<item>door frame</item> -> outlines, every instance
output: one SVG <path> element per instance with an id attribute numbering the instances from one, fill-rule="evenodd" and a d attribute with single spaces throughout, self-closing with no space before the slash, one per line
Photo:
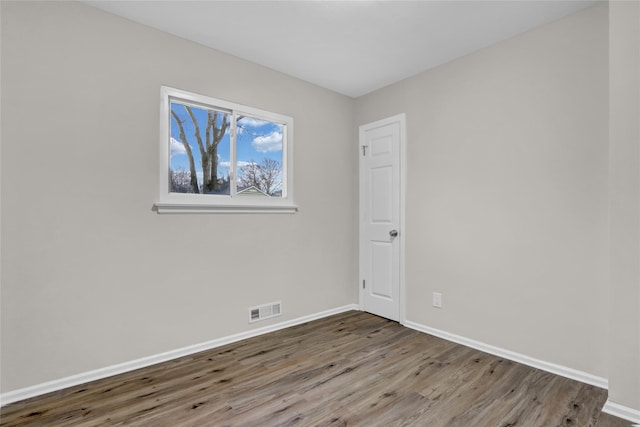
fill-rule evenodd
<path id="1" fill-rule="evenodd" d="M 358 282 L 359 296 L 359 309 L 365 311 L 364 298 L 365 294 L 362 285 L 365 274 L 364 268 L 365 248 L 366 243 L 363 216 L 366 207 L 362 188 L 366 171 L 364 165 L 364 158 L 361 147 L 365 145 L 365 131 L 394 123 L 399 123 L 400 133 L 399 143 L 400 165 L 400 192 L 399 257 L 399 323 L 404 325 L 406 320 L 406 300 L 405 277 L 405 245 L 407 232 L 405 219 L 406 193 L 406 113 L 401 113 L 396 115 L 359 126 L 358 150 L 359 166 L 359 181 L 358 185 L 359 203 L 359 212 L 358 216 L 359 228 L 358 240 L 359 250 L 359 278 Z"/>

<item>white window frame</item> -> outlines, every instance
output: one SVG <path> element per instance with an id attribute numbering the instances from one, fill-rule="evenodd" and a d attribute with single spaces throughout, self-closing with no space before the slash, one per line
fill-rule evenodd
<path id="1" fill-rule="evenodd" d="M 283 115 L 262 110 L 162 85 L 161 90 L 160 125 L 160 154 L 159 199 L 155 204 L 158 213 L 294 213 L 298 210 L 293 198 L 293 118 Z M 264 197 L 236 196 L 236 189 L 232 188 L 229 195 L 196 194 L 176 193 L 169 191 L 171 109 L 171 101 L 176 101 L 201 107 L 210 108 L 229 111 L 237 115 L 246 115 L 272 122 L 283 124 L 282 172 L 283 186 L 283 192 L 282 197 Z M 233 173 L 237 173 L 235 164 L 236 150 L 234 146 L 234 138 L 232 138 L 231 161 L 234 166 Z M 232 126 L 229 132 L 235 132 L 235 120 L 232 120 Z"/>

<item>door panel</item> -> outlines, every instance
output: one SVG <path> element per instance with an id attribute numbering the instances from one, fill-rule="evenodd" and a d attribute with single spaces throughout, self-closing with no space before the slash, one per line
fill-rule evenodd
<path id="1" fill-rule="evenodd" d="M 392 206 L 393 182 L 393 172 L 392 167 L 382 167 L 370 170 L 370 202 L 371 222 L 380 224 L 385 223 L 390 225 L 393 220 Z"/>
<path id="2" fill-rule="evenodd" d="M 393 255 L 393 251 L 392 244 L 385 242 L 379 242 L 373 241 L 371 244 L 371 293 L 377 297 L 393 300 L 394 293 L 393 290 L 393 263 L 391 262 Z"/>

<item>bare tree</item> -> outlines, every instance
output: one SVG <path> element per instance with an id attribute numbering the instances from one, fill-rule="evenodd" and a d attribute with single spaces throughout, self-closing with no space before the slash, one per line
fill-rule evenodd
<path id="1" fill-rule="evenodd" d="M 191 107 L 184 105 L 194 127 L 194 135 L 200 152 L 201 160 L 201 166 L 203 173 L 203 179 L 202 192 L 207 193 L 218 192 L 220 185 L 217 177 L 218 163 L 218 145 L 223 138 L 230 125 L 228 114 L 216 111 L 207 110 L 207 123 L 205 129 L 205 140 L 203 141 L 201 130 L 197 119 Z M 191 176 L 191 185 L 193 193 L 200 193 L 195 168 L 193 153 L 186 137 L 183 124 L 178 115 L 172 109 L 172 114 L 179 127 L 180 139 L 184 146 L 189 161 Z"/>
<path id="2" fill-rule="evenodd" d="M 179 136 L 182 143 L 188 156 L 189 161 L 190 175 L 190 181 L 191 189 L 193 193 L 199 193 L 199 189 L 196 172 L 194 160 L 191 148 L 187 140 L 183 124 L 178 115 L 172 110 L 171 113 L 177 123 L 179 127 Z"/>
<path id="3" fill-rule="evenodd" d="M 260 163 L 252 161 L 240 168 L 239 185 L 243 188 L 247 188 L 252 186 L 271 196 L 275 195 L 279 191 L 281 191 L 281 171 L 280 162 L 264 157 Z"/>
<path id="4" fill-rule="evenodd" d="M 191 175 L 189 171 L 180 168 L 175 170 L 171 169 L 170 172 L 171 191 L 175 192 L 184 193 L 190 193 L 194 191 L 191 184 Z"/>

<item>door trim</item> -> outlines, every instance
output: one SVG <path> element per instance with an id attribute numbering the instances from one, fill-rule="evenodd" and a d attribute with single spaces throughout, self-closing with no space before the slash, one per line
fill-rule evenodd
<path id="1" fill-rule="evenodd" d="M 359 305 L 361 310 L 364 310 L 364 291 L 362 285 L 362 279 L 365 275 L 364 268 L 364 253 L 365 243 L 363 238 L 364 234 L 363 218 L 362 217 L 365 207 L 361 188 L 364 177 L 365 169 L 363 165 L 363 157 L 361 147 L 364 143 L 364 135 L 367 130 L 399 122 L 400 132 L 399 146 L 400 158 L 400 219 L 399 230 L 400 234 L 399 261 L 399 323 L 404 325 L 406 321 L 406 300 L 405 277 L 405 250 L 407 231 L 405 218 L 406 194 L 406 114 L 402 113 L 386 118 L 359 126 L 358 150 L 359 168 L 359 181 L 358 185 L 359 203 L 359 212 L 358 216 L 359 228 L 358 240 L 359 250 L 359 278 L 358 282 L 359 296 Z"/>

